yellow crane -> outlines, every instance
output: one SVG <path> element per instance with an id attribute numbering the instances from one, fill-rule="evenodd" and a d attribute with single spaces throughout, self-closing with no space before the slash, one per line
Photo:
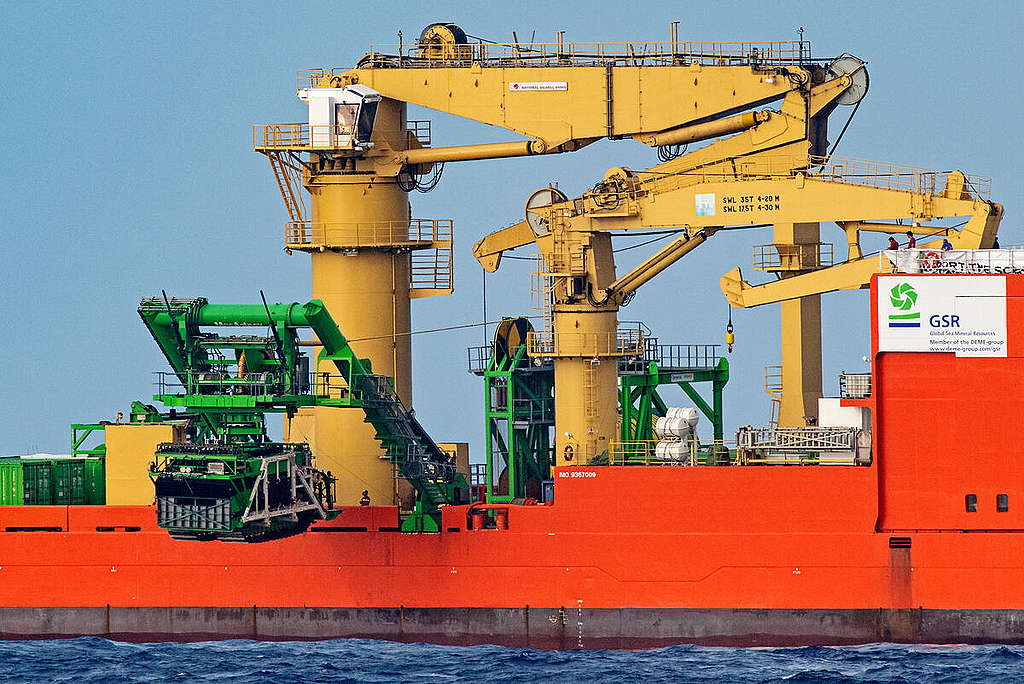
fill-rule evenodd
<path id="1" fill-rule="evenodd" d="M 352 70 L 300 72 L 298 94 L 309 106 L 308 122 L 254 126 L 254 148 L 268 157 L 291 220 L 286 226 L 286 248 L 311 253 L 313 292 L 341 322 L 377 372 L 393 376 L 400 399 L 411 399 L 410 299 L 452 292 L 451 221 L 412 219 L 407 193 L 433 187 L 445 162 L 571 152 L 600 139 L 634 139 L 657 149 L 665 162 L 641 173 L 613 168 L 594 189 L 573 201 L 549 189 L 533 195 L 525 221 L 483 239 L 473 250 L 486 269 L 497 268 L 502 251 L 536 242 L 543 256 L 542 278 L 553 297 L 552 326 L 534 336 L 535 351 L 555 358 L 558 464 L 571 452 L 577 464 L 603 450 L 616 431 L 616 356 L 635 352 L 643 340 L 617 333 L 616 310 L 627 296 L 724 226 L 773 223 L 778 254 L 787 265 L 774 270 L 790 287 L 747 286 L 737 274 L 725 290 L 737 307 L 783 300 L 783 334 L 795 334 L 803 355 L 819 355 L 816 391 L 813 365 L 801 373 L 800 397 L 820 391 L 819 305 L 821 259 L 810 259 L 818 243 L 818 220 L 840 220 L 853 235 L 888 217 L 910 216 L 921 220 L 963 207 L 971 190 L 943 189 L 945 204 L 933 199 L 918 207 L 896 188 L 882 211 L 867 210 L 886 190 L 822 175 L 827 147 L 827 119 L 838 104 L 857 102 L 868 86 L 863 63 L 847 55 L 826 64 L 811 59 L 809 42 L 680 42 L 674 23 L 667 43 L 569 43 L 560 32 L 555 43 L 473 43 L 457 25 L 441 23 L 428 26 L 413 45 L 373 47 Z M 397 496 L 391 472 L 368 428 L 352 416 L 311 410 L 292 421 L 290 439 L 308 439 L 321 465 L 353 484 L 339 495 L 342 503 L 353 503 L 363 488 L 379 503 Z M 523 141 L 430 147 L 429 123 L 407 120 L 408 103 L 494 125 L 524 135 Z M 611 250 L 611 232 L 666 227 L 687 228 L 687 232 L 628 273 L 616 278 Z M 819 184 L 843 188 L 855 210 L 834 212 Z M 688 154 L 680 154 L 682 145 L 729 135 Z"/>
<path id="2" fill-rule="evenodd" d="M 556 409 L 560 433 L 596 429 L 582 410 L 564 407 L 558 398 L 560 349 L 569 359 L 631 353 L 631 343 L 612 329 L 615 309 L 641 286 L 725 227 L 773 224 L 775 242 L 755 249 L 755 267 L 779 276 L 775 282 L 753 286 L 743 280 L 738 267 L 722 277 L 721 287 L 731 305 L 741 308 L 782 302 L 782 406 L 777 418 L 779 425 L 813 424 L 821 391 L 820 293 L 865 287 L 873 273 L 890 270 L 877 256 L 863 256 L 859 241 L 861 231 L 902 232 L 909 228 L 919 235 L 943 234 L 958 250 L 991 246 L 1003 209 L 983 197 L 986 181 L 957 171 L 940 174 L 808 157 L 801 168 L 788 161 L 773 169 L 769 160 L 758 171 L 708 174 L 683 171 L 679 179 L 657 167 L 641 174 L 614 168 L 595 189 L 571 201 L 549 189 L 542 193 L 559 201 L 528 208 L 528 219 L 490 235 L 476 244 L 474 254 L 486 270 L 497 269 L 503 251 L 534 242 L 541 251 L 554 300 L 553 337 L 534 336 L 532 353 L 556 358 Z M 682 234 L 623 275 L 616 277 L 611 246 L 612 231 L 662 228 L 682 225 Z M 836 222 L 845 232 L 849 244 L 846 259 L 833 263 L 818 237 L 820 221 Z M 930 227 L 922 223 L 944 217 L 967 217 L 959 231 Z M 577 378 L 567 377 L 562 388 L 588 387 L 582 369 Z M 562 391 L 563 401 L 578 401 L 580 392 Z M 580 351 L 581 334 L 590 335 L 591 349 Z M 912 220 L 912 226 L 881 221 Z M 920 245 L 938 247 L 938 240 Z M 595 331 L 596 321 L 606 326 Z"/>
<path id="3" fill-rule="evenodd" d="M 444 23 L 428 26 L 413 45 L 374 47 L 352 70 L 300 72 L 299 95 L 309 106 L 308 122 L 254 126 L 254 148 L 268 157 L 291 220 L 286 227 L 286 247 L 311 253 L 313 295 L 324 301 L 354 339 L 369 338 L 359 346 L 377 372 L 394 376 L 399 398 L 411 399 L 410 297 L 451 292 L 451 222 L 412 220 L 406 193 L 411 189 L 428 189 L 442 162 L 574 151 L 601 138 L 652 137 L 711 122 L 784 98 L 820 78 L 821 67 L 808 63 L 809 45 L 804 42 L 687 43 L 679 41 L 674 26 L 668 43 L 567 43 L 560 34 L 554 43 L 471 44 L 460 28 Z M 364 488 L 377 503 L 395 496 L 391 470 L 367 428 L 355 418 L 311 410 L 292 420 L 290 439 L 308 439 L 322 465 L 353 485 L 341 491 L 341 503 L 351 503 Z M 429 126 L 406 119 L 407 102 L 495 125 L 525 135 L 522 141 L 429 148 Z"/>
<path id="4" fill-rule="evenodd" d="M 600 367 L 602 357 L 638 353 L 637 340 L 616 333 L 616 309 L 641 286 L 725 226 L 773 225 L 774 241 L 755 251 L 755 268 L 776 274 L 778 281 L 752 288 L 735 269 L 722 278 L 722 289 L 732 305 L 742 307 L 781 302 L 782 365 L 772 422 L 786 426 L 815 424 L 821 389 L 821 294 L 832 290 L 865 287 L 872 273 L 889 268 L 874 258 L 863 258 L 859 241 L 860 231 L 902 232 L 907 226 L 881 222 L 911 220 L 915 225 L 941 217 L 966 216 L 969 220 L 951 239 L 962 249 L 992 245 L 1002 208 L 986 200 L 988 181 L 956 171 L 942 174 L 907 168 L 825 158 L 825 119 L 838 103 L 856 104 L 868 90 L 864 63 L 847 54 L 808 79 L 808 87 L 786 94 L 778 111 L 748 112 L 651 136 L 635 136 L 651 145 L 702 140 L 728 132 L 743 131 L 639 173 L 625 168 L 611 168 L 593 190 L 571 200 L 551 188 L 536 192 L 527 202 L 527 219 L 481 239 L 474 247 L 474 254 L 487 271 L 497 269 L 503 251 L 535 242 L 543 257 L 543 268 L 553 299 L 552 329 L 535 334 L 531 354 L 554 357 L 557 428 L 556 464 L 567 465 L 574 458 L 597 455 L 615 427 L 614 403 L 610 400 L 616 380 L 614 363 Z M 616 277 L 611 244 L 612 232 L 673 227 L 683 227 L 682 235 L 622 276 Z M 844 262 L 833 264 L 829 245 L 820 242 L 820 221 L 833 221 L 846 231 L 849 252 Z M 918 234 L 935 234 L 935 228 L 917 227 Z M 591 409 L 591 394 L 600 402 L 596 411 Z"/>

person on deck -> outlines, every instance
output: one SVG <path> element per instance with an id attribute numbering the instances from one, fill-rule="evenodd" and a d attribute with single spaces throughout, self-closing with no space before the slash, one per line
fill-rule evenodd
<path id="1" fill-rule="evenodd" d="M 889 238 L 888 250 L 899 250 L 899 245 L 893 236 L 890 235 Z"/>
<path id="2" fill-rule="evenodd" d="M 361 499 L 360 500 L 360 506 L 370 506 L 370 498 L 368 494 L 368 490 L 363 490 Z"/>
<path id="3" fill-rule="evenodd" d="M 992 249 L 1001 249 L 999 243 L 998 238 L 996 235 L 993 242 Z"/>
<path id="4" fill-rule="evenodd" d="M 911 231 L 907 230 L 906 234 L 908 238 L 907 248 L 912 249 L 916 248 L 916 239 Z"/>
<path id="5" fill-rule="evenodd" d="M 947 240 L 949 239 L 943 239 L 942 245 L 941 246 L 941 250 L 944 251 L 949 251 L 953 249 L 953 248 L 952 244 Z"/>

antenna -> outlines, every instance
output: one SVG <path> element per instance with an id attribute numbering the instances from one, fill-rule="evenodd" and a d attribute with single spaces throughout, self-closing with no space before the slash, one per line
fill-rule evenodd
<path id="1" fill-rule="evenodd" d="M 161 291 L 167 312 L 173 323 L 175 320 L 173 313 L 170 306 L 168 298 L 166 294 L 166 291 L 162 289 Z"/>
<path id="2" fill-rule="evenodd" d="M 165 291 L 162 288 L 161 292 L 168 315 L 172 324 L 172 328 L 177 342 L 179 352 L 184 352 L 184 342 L 179 331 L 176 319 L 170 306 L 168 298 Z"/>
<path id="3" fill-rule="evenodd" d="M 275 340 L 278 357 L 283 361 L 284 357 L 283 344 L 274 324 L 263 290 L 261 288 L 260 293 L 261 299 L 268 317 L 268 324 Z"/>

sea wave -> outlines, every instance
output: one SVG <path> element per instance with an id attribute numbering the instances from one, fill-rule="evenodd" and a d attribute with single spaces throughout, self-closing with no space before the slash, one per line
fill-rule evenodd
<path id="1" fill-rule="evenodd" d="M 456 647 L 361 640 L 341 640 L 314 642 L 262 642 L 242 640 L 210 642 L 132 644 L 97 638 L 0 642 L 0 676 L 5 681 L 36 682 L 162 682 L 166 681 L 217 682 L 492 682 L 552 681 L 623 682 L 964 682 L 1024 679 L 1024 647 L 874 644 L 851 647 L 745 648 L 678 646 L 646 651 L 544 651 L 493 646 Z"/>

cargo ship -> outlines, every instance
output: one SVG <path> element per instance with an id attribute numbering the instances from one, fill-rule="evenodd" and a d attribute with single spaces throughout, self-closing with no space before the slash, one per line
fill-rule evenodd
<path id="1" fill-rule="evenodd" d="M 849 54 L 817 60 L 806 42 L 715 43 L 679 41 L 613 44 L 473 42 L 458 25 L 429 25 L 411 45 L 373 47 L 353 69 L 300 71 L 297 94 L 308 106 L 308 122 L 253 126 L 253 149 L 267 157 L 288 214 L 285 248 L 310 254 L 314 297 L 306 303 L 217 304 L 193 292 L 144 297 L 137 312 L 168 363 L 152 399 L 134 401 L 115 421 L 73 424 L 70 457 L 6 459 L 0 465 L 0 631 L 6 639 L 97 635 L 129 640 L 366 638 L 547 648 L 639 648 L 681 643 L 745 645 L 842 644 L 873 642 L 1024 642 L 1024 520 L 1014 421 L 1024 397 L 1019 381 L 1024 357 L 1024 250 L 996 248 L 1002 207 L 989 199 L 990 181 L 979 176 L 846 160 L 831 155 L 827 118 L 841 106 L 857 106 L 869 89 L 865 63 Z M 496 322 L 492 344 L 468 350 L 469 370 L 482 380 L 485 454 L 471 465 L 466 442 L 436 442 L 411 408 L 410 301 L 454 290 L 452 221 L 411 218 L 408 193 L 434 189 L 446 162 L 567 153 L 602 139 L 632 139 L 657 150 L 659 164 L 642 172 L 617 166 L 576 199 L 548 186 L 527 198 L 524 220 L 479 239 L 472 253 L 487 272 L 515 248 L 538 252 L 532 285 L 536 310 Z M 773 242 L 754 248 L 754 268 L 775 278 L 751 285 L 736 268 L 722 276 L 721 290 L 732 307 L 780 305 L 782 366 L 764 372 L 769 423 L 725 433 L 723 395 L 732 370 L 720 345 L 663 344 L 648 325 L 619 323 L 618 314 L 644 284 L 725 230 L 773 227 Z M 866 289 L 870 298 L 871 355 L 867 372 L 843 374 L 839 396 L 822 396 L 820 298 L 840 289 Z M 429 122 L 407 120 L 408 102 L 507 128 L 527 137 L 523 141 L 431 147 Z M 671 240 L 625 273 L 616 272 L 613 239 L 640 234 Z M 868 233 L 909 236 L 910 245 L 872 253 L 860 241 Z M 821 222 L 834 222 L 845 235 L 846 254 L 837 258 L 820 233 Z M 909 420 L 920 415 L 957 416 L 956 422 Z M 270 418 L 282 420 L 280 441 L 267 433 Z"/>

